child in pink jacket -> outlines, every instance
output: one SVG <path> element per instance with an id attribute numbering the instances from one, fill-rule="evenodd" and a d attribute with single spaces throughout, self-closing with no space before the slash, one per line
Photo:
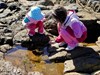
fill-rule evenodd
<path id="1" fill-rule="evenodd" d="M 63 44 L 65 44 L 65 43 L 69 45 L 66 47 L 66 50 L 72 50 L 76 47 L 77 47 L 79 42 L 82 42 L 86 39 L 87 35 L 87 29 L 84 25 L 79 19 L 80 18 L 76 15 L 75 11 L 71 10 L 69 11 L 67 12 L 66 9 L 62 7 L 58 7 L 58 8 L 54 10 L 52 14 L 54 18 L 58 21 L 58 26 L 57 24 L 59 35 L 56 39 L 55 42 Z M 67 13 L 66 15 L 66 11 Z"/>
<path id="2" fill-rule="evenodd" d="M 35 29 L 38 28 L 38 33 L 43 34 L 44 34 L 44 27 L 43 23 L 44 15 L 41 11 L 42 10 L 38 7 L 32 7 L 28 13 L 27 13 L 22 22 L 22 23 L 25 27 L 29 29 L 28 35 L 31 36 L 35 35 Z"/>

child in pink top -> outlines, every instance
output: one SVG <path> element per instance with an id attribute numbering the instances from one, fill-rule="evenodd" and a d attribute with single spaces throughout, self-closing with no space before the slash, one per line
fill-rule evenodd
<path id="1" fill-rule="evenodd" d="M 55 42 L 63 44 L 64 43 L 68 44 L 68 47 L 67 45 L 66 50 L 73 50 L 77 45 L 78 47 L 78 43 L 81 42 L 82 42 L 86 39 L 87 35 L 87 29 L 84 25 L 79 19 L 80 18 L 76 15 L 75 11 L 71 10 L 69 11 L 67 12 L 66 9 L 62 7 L 58 7 L 58 8 L 54 10 L 52 14 L 54 18 L 58 21 L 57 27 L 58 27 L 59 36 L 56 38 Z M 66 11 L 67 13 L 66 15 Z"/>
<path id="2" fill-rule="evenodd" d="M 25 27 L 29 29 L 29 33 L 28 31 L 29 36 L 31 36 L 35 35 L 35 29 L 38 28 L 38 32 L 41 34 L 44 34 L 44 24 L 43 26 L 44 14 L 40 11 L 42 10 L 38 7 L 32 7 L 30 11 L 27 13 L 22 22 L 22 23 Z"/>

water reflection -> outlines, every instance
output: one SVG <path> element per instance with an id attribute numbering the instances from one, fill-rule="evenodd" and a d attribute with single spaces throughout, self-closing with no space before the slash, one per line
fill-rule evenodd
<path id="1" fill-rule="evenodd" d="M 23 46 L 19 45 L 14 47 L 8 51 L 7 52 L 6 54 L 9 54 L 18 50 L 27 50 L 27 48 L 25 47 L 21 47 Z"/>

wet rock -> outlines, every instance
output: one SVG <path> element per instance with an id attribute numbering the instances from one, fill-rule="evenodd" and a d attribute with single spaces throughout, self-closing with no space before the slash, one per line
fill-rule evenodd
<path id="1" fill-rule="evenodd" d="M 7 4 L 3 2 L 0 1 L 0 9 L 6 9 L 7 8 Z"/>
<path id="2" fill-rule="evenodd" d="M 65 68 L 64 66 L 64 72 L 66 73 L 67 72 L 76 71 L 81 72 L 90 73 L 96 71 L 100 69 L 100 57 L 98 56 L 99 57 L 91 55 L 86 55 L 88 56 L 79 57 L 75 59 L 71 60 L 66 60 L 64 63 Z M 95 61 L 95 62 L 94 63 L 94 61 Z M 69 67 L 69 65 L 70 65 L 70 66 Z"/>
<path id="3" fill-rule="evenodd" d="M 5 53 L 6 52 L 12 48 L 10 45 L 6 44 L 5 45 L 1 45 L 0 47 L 0 51 Z"/>

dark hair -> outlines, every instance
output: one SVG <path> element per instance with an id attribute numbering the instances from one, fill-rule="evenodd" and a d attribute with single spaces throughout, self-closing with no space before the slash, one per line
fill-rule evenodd
<path id="1" fill-rule="evenodd" d="M 54 8 L 54 12 L 52 14 L 54 18 L 62 23 L 65 21 L 67 14 L 67 10 L 63 7 L 59 6 L 61 7 L 59 7 L 55 9 Z"/>

